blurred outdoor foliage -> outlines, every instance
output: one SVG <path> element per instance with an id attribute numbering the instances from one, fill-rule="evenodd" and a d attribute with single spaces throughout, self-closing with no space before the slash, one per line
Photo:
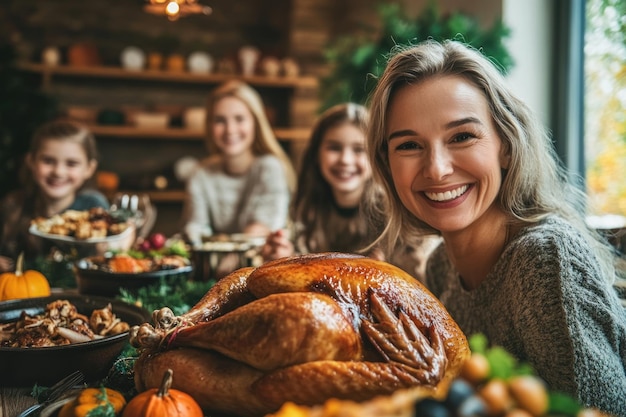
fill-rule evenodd
<path id="1" fill-rule="evenodd" d="M 587 5 L 587 25 L 585 43 L 585 113 L 585 145 L 587 185 L 591 200 L 591 209 L 594 214 L 615 214 L 626 216 L 626 139 L 626 0 L 588 0 Z"/>

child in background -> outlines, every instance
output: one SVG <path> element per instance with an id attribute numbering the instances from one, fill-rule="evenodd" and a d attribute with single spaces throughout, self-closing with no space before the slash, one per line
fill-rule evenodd
<path id="1" fill-rule="evenodd" d="M 291 211 L 295 229 L 293 243 L 287 230 L 278 230 L 269 235 L 261 252 L 264 262 L 299 253 L 334 251 L 354 253 L 359 252 L 375 240 L 381 232 L 380 222 L 375 221 L 366 207 L 363 197 L 366 193 L 377 193 L 365 147 L 368 114 L 366 108 L 354 103 L 343 103 L 330 108 L 321 115 L 313 128 L 310 140 L 302 158 L 302 166 L 298 179 L 298 185 Z M 410 245 L 397 245 L 390 260 L 421 280 L 425 257 L 434 246 L 426 237 Z M 384 256 L 381 250 L 375 249 L 367 254 L 381 260 Z"/>
<path id="2" fill-rule="evenodd" d="M 291 193 L 295 185 L 295 175 L 291 163 L 274 134 L 266 115 L 262 100 L 257 91 L 241 81 L 231 81 L 220 86 L 210 94 L 207 105 L 207 145 L 209 156 L 188 179 L 184 212 L 186 217 L 184 232 L 192 246 L 200 246 L 203 238 L 223 234 L 244 234 L 265 236 L 272 230 L 286 226 Z M 222 259 L 219 275 L 229 272 L 238 266 L 234 263 L 235 257 Z"/>
<path id="3" fill-rule="evenodd" d="M 44 256 L 49 248 L 44 242 L 29 233 L 30 221 L 37 217 L 50 217 L 67 210 L 87 210 L 93 207 L 109 208 L 107 198 L 89 185 L 98 165 L 96 142 L 91 132 L 82 124 L 68 120 L 56 120 L 43 125 L 35 132 L 25 159 L 23 174 L 23 188 L 8 194 L 2 201 L 0 208 L 0 271 L 9 271 L 14 269 L 14 264 L 20 252 L 24 252 L 26 262 L 32 262 L 39 256 Z"/>

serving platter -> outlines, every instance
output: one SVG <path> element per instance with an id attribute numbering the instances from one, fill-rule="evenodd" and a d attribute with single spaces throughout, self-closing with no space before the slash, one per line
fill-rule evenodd
<path id="1" fill-rule="evenodd" d="M 133 233 L 134 229 L 130 224 L 125 230 L 118 234 L 109 235 L 105 237 L 99 237 L 83 239 L 78 239 L 74 237 L 57 234 L 47 233 L 40 231 L 34 224 L 29 227 L 29 232 L 34 235 L 48 240 L 65 243 L 80 244 L 112 243 L 124 241 L 126 239 Z"/>

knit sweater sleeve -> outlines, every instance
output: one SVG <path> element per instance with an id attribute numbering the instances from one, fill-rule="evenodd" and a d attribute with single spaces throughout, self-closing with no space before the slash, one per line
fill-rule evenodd
<path id="1" fill-rule="evenodd" d="M 247 199 L 243 217 L 247 224 L 257 222 L 265 225 L 273 230 L 285 227 L 287 222 L 290 193 L 285 173 L 282 164 L 279 159 L 271 155 L 268 155 L 259 157 L 251 173 L 251 186 L 248 187 L 249 195 Z"/>
<path id="2" fill-rule="evenodd" d="M 565 223 L 559 222 L 523 235 L 507 252 L 510 257 L 506 269 L 496 271 L 507 277 L 504 286 L 509 288 L 508 295 L 517 294 L 510 302 L 513 328 L 509 330 L 521 346 L 514 347 L 523 358 L 529 361 L 554 390 L 566 392 L 579 398 L 584 404 L 600 408 L 619 416 L 626 416 L 626 314 L 611 286 L 603 278 L 596 259 L 584 239 Z"/>
<path id="3" fill-rule="evenodd" d="M 186 192 L 184 204 L 184 232 L 191 243 L 195 245 L 200 245 L 202 235 L 212 235 L 212 229 L 209 220 L 209 212 L 211 181 L 210 176 L 206 173 L 204 169 L 198 169 L 195 173 L 188 181 L 186 188 Z"/>

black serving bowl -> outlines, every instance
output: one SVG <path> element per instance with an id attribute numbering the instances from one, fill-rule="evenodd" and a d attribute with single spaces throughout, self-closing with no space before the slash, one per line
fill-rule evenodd
<path id="1" fill-rule="evenodd" d="M 184 278 L 186 279 L 191 277 L 194 268 L 191 264 L 181 267 L 173 269 L 165 269 L 141 273 L 116 273 L 107 271 L 97 268 L 91 258 L 85 258 L 78 261 L 74 264 L 74 270 L 78 290 L 80 294 L 88 294 L 113 297 L 118 296 L 120 288 L 124 288 L 131 291 L 139 288 L 153 285 L 159 283 L 163 278 L 167 281 Z"/>
<path id="2" fill-rule="evenodd" d="M 49 386 L 76 370 L 82 371 L 87 381 L 96 381 L 106 376 L 118 356 L 129 340 L 129 331 L 120 334 L 91 341 L 60 346 L 32 348 L 20 348 L 0 347 L 0 386 L 23 387 L 30 387 L 34 385 Z M 90 316 L 93 310 L 104 308 L 109 302 L 115 315 L 132 326 L 151 321 L 151 314 L 143 308 L 117 300 L 102 297 L 79 295 L 72 293 L 59 293 L 46 297 L 19 299 L 0 302 L 0 323 L 16 321 L 23 310 L 32 315 L 43 313 L 47 304 L 57 300 L 67 300 L 77 307 L 79 313 Z"/>

